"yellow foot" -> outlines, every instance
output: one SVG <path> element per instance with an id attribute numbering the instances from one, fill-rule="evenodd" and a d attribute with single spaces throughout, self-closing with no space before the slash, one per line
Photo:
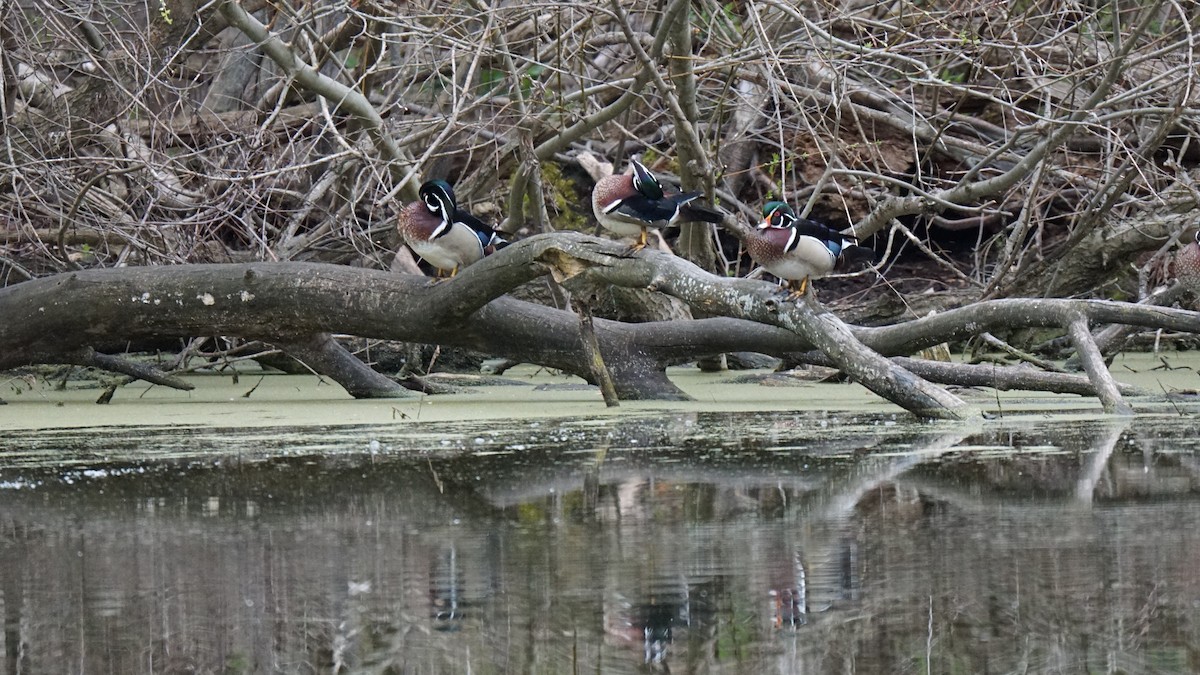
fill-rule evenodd
<path id="1" fill-rule="evenodd" d="M 637 242 L 630 247 L 629 253 L 637 253 L 646 247 L 648 243 L 647 237 L 648 233 L 646 229 L 642 228 Z"/>
<path id="2" fill-rule="evenodd" d="M 808 276 L 799 281 L 798 289 L 794 284 L 794 281 L 788 281 L 788 287 L 789 291 L 788 296 L 789 300 L 797 301 L 803 298 L 808 288 Z"/>

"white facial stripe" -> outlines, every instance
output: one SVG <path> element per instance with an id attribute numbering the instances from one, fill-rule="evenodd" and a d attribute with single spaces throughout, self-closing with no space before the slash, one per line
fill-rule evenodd
<path id="1" fill-rule="evenodd" d="M 642 192 L 644 187 L 651 185 L 656 187 L 658 192 L 662 190 L 661 185 L 655 176 L 643 165 L 635 160 L 631 160 L 634 170 L 632 178 L 632 182 L 635 190 Z"/>
<path id="2" fill-rule="evenodd" d="M 448 224 L 451 216 L 452 209 L 452 205 L 449 201 L 448 196 L 440 192 L 434 192 L 424 196 L 424 202 L 428 210 L 442 219 L 443 225 Z"/>

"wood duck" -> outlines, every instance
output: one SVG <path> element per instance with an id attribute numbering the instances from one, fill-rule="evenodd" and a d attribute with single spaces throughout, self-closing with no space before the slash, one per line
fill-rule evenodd
<path id="1" fill-rule="evenodd" d="M 1174 272 L 1176 277 L 1181 285 L 1195 295 L 1200 296 L 1200 231 L 1197 231 L 1194 241 L 1181 248 L 1176 254 L 1174 261 Z"/>
<path id="2" fill-rule="evenodd" d="M 786 203 L 772 200 L 763 207 L 764 220 L 750 234 L 746 242 L 747 249 L 752 258 L 768 271 L 786 282 L 791 296 L 800 297 L 807 291 L 809 278 L 820 278 L 830 273 L 839 265 L 847 267 L 874 260 L 874 252 L 870 249 L 856 244 L 856 239 L 817 222 L 798 217 Z"/>
<path id="3" fill-rule="evenodd" d="M 442 272 L 447 271 L 452 278 L 460 268 L 478 261 L 490 250 L 501 248 L 507 244 L 492 227 L 464 210 L 458 208 L 452 186 L 444 180 L 431 180 L 424 183 L 419 190 L 420 201 L 409 203 L 399 213 L 397 228 L 402 238 L 416 254 Z"/>
<path id="4" fill-rule="evenodd" d="M 646 246 L 648 229 L 662 229 L 680 222 L 701 222 L 720 223 L 724 214 L 692 202 L 704 196 L 702 192 L 665 193 L 659 181 L 645 166 L 636 160 L 631 160 L 632 173 L 609 176 L 598 181 L 592 193 L 592 203 L 595 216 L 602 226 L 620 236 L 638 236 L 633 251 L 640 250 Z"/>

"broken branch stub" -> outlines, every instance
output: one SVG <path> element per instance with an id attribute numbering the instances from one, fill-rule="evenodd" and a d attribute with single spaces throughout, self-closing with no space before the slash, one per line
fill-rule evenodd
<path id="1" fill-rule="evenodd" d="M 791 303 L 771 283 L 714 276 L 685 260 L 652 250 L 630 255 L 625 243 L 561 231 L 527 238 L 471 266 L 452 279 L 436 283 L 423 277 L 317 263 L 263 263 L 96 269 L 42 277 L 0 289 L 0 370 L 36 363 L 76 363 L 82 350 L 133 341 L 215 335 L 254 339 L 285 346 L 358 397 L 398 395 L 390 384 L 348 365 L 341 348 L 326 333 L 462 347 L 571 373 L 595 382 L 592 360 L 575 313 L 508 297 L 510 289 L 549 274 L 573 288 L 604 284 L 657 291 L 718 318 L 633 323 L 596 318 L 593 324 L 599 355 L 611 371 L 615 390 L 624 399 L 680 400 L 687 396 L 666 377 L 667 365 L 727 351 L 754 351 L 783 357 L 818 349 L 830 363 L 876 393 L 921 417 L 955 419 L 975 414 L 965 402 L 887 357 L 913 353 L 925 346 L 1003 328 L 1054 327 L 1073 332 L 1081 349 L 1087 350 L 1086 321 L 1200 332 L 1200 314 L 1184 310 L 1107 301 L 1030 299 L 986 301 L 888 327 L 849 326 L 811 298 Z M 1122 407 L 1101 359 L 1095 358 L 1088 389 L 1078 381 L 1035 378 L 1038 390 L 1096 393 L 1114 413 Z M 947 384 L 978 385 L 979 375 L 942 368 L 929 376 Z"/>
<path id="2" fill-rule="evenodd" d="M 567 240 L 552 256 L 544 254 L 543 259 L 553 258 L 557 270 L 569 270 L 570 277 L 566 282 L 588 275 L 599 276 L 601 281 L 617 285 L 648 287 L 675 297 L 707 313 L 750 320 L 777 326 L 793 332 L 826 354 L 838 368 L 867 388 L 922 418 L 945 419 L 962 419 L 978 414 L 962 399 L 902 368 L 862 344 L 845 323 L 810 298 L 801 303 L 781 302 L 778 288 L 764 282 L 724 279 L 706 272 L 691 262 L 666 254 L 650 251 L 634 256 L 607 256 L 602 259 L 594 254 L 596 240 L 577 242 Z"/>

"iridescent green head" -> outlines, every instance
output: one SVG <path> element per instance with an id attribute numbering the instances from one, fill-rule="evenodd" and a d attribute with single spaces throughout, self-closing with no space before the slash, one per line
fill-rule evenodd
<path id="1" fill-rule="evenodd" d="M 791 207 L 782 201 L 770 201 L 765 204 L 762 210 L 764 219 L 760 226 L 763 227 L 792 227 L 798 220 Z"/>
<path id="2" fill-rule="evenodd" d="M 662 187 L 657 179 L 643 164 L 636 160 L 630 160 L 634 170 L 632 180 L 634 189 L 646 198 L 653 200 L 659 200 L 663 199 L 664 195 Z"/>

